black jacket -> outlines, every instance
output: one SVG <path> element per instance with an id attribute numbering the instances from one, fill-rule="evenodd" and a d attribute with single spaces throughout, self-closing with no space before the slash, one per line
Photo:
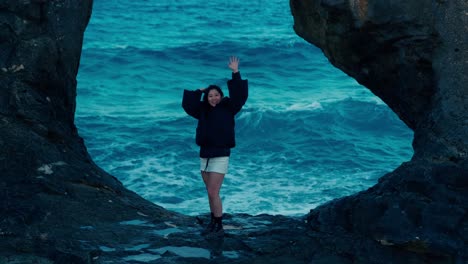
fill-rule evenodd
<path id="1" fill-rule="evenodd" d="M 230 156 L 230 148 L 235 147 L 235 125 L 234 116 L 239 112 L 246 101 L 248 96 L 248 80 L 242 80 L 239 72 L 232 74 L 232 79 L 227 82 L 229 93 L 229 97 L 224 97 L 219 104 L 213 107 L 206 102 L 200 101 L 202 93 L 200 90 L 191 91 L 184 90 L 182 106 L 186 113 L 199 120 L 196 131 L 196 144 L 200 146 L 200 157 L 207 158 L 226 156 Z"/>

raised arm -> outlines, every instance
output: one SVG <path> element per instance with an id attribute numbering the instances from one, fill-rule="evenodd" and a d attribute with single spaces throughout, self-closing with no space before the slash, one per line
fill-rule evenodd
<path id="1" fill-rule="evenodd" d="M 238 69 L 239 63 L 239 59 L 236 57 L 231 57 L 229 61 L 228 67 L 232 70 L 232 79 L 228 81 L 228 85 L 229 95 L 231 103 L 231 108 L 234 114 L 237 114 L 245 103 L 248 97 L 248 80 L 242 80 L 240 73 Z"/>
<path id="2" fill-rule="evenodd" d="M 200 115 L 201 101 L 200 101 L 202 93 L 202 89 L 198 89 L 194 91 L 186 90 L 184 90 L 182 104 L 182 106 L 186 113 L 191 116 L 197 119 L 199 119 Z"/>

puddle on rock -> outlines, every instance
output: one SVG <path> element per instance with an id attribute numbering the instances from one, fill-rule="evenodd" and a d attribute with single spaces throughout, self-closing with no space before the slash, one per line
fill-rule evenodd
<path id="1" fill-rule="evenodd" d="M 161 236 L 166 237 L 171 234 L 174 233 L 182 232 L 182 230 L 177 228 L 166 228 L 168 229 L 154 230 L 153 233 L 155 233 L 157 235 Z"/>
<path id="2" fill-rule="evenodd" d="M 104 252 L 112 252 L 117 250 L 114 248 L 112 248 L 104 246 L 99 246 L 99 249 L 103 251 Z"/>
<path id="3" fill-rule="evenodd" d="M 150 224 L 146 221 L 144 221 L 136 219 L 134 220 L 132 220 L 120 222 L 118 223 L 122 225 L 128 225 L 141 226 L 152 227 L 156 227 L 152 224 Z"/>
<path id="4" fill-rule="evenodd" d="M 167 251 L 168 251 L 181 257 L 205 258 L 209 259 L 210 257 L 210 251 L 206 249 L 200 248 L 183 246 L 179 247 L 166 246 L 161 248 L 155 249 L 150 249 L 148 250 L 162 255 L 163 254 Z"/>
<path id="5" fill-rule="evenodd" d="M 128 261 L 133 261 L 148 262 L 156 260 L 162 257 L 158 255 L 149 254 L 145 253 L 145 254 L 134 255 L 123 258 L 123 260 Z"/>
<path id="6" fill-rule="evenodd" d="M 238 252 L 234 251 L 223 251 L 223 256 L 231 259 L 239 258 L 239 256 Z"/>
<path id="7" fill-rule="evenodd" d="M 80 229 L 87 230 L 92 230 L 95 228 L 92 226 L 80 226 Z"/>
<path id="8" fill-rule="evenodd" d="M 139 251 L 143 249 L 147 248 L 151 245 L 149 244 L 140 244 L 142 245 L 138 245 L 131 247 L 125 248 L 125 251 Z"/>

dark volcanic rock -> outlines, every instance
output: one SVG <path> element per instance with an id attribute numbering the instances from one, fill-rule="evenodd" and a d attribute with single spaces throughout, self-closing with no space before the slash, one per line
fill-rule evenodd
<path id="1" fill-rule="evenodd" d="M 76 88 L 76 77 L 80 59 L 83 34 L 91 14 L 92 0 L 45 1 L 33 0 L 5 0 L 0 3 L 0 146 L 0 217 L 0 255 L 10 256 L 17 252 L 25 256 L 55 260 L 59 263 L 76 263 L 87 258 L 89 250 L 78 245 L 80 238 L 76 235 L 82 226 L 117 222 L 132 219 L 170 219 L 176 215 L 143 199 L 124 188 L 119 181 L 96 166 L 91 160 L 74 124 Z M 110 235 L 102 233 L 103 240 L 110 239 Z"/>
<path id="2" fill-rule="evenodd" d="M 418 254 L 427 262 L 442 263 L 466 263 L 468 259 L 467 242 L 468 210 L 468 84 L 467 66 L 468 62 L 468 2 L 462 0 L 446 1 L 431 1 L 303 0 L 291 0 L 290 5 L 295 22 L 294 28 L 298 35 L 322 49 L 332 64 L 339 68 L 365 86 L 382 99 L 415 132 L 413 145 L 415 153 L 411 161 L 400 166 L 396 171 L 381 178 L 379 184 L 361 193 L 333 201 L 314 210 L 308 216 L 310 228 L 322 232 L 334 232 L 338 235 L 337 229 L 345 233 L 366 237 L 386 246 Z M 350 254 L 357 255 L 362 254 L 362 249 Z"/>
<path id="3" fill-rule="evenodd" d="M 412 161 L 404 164 L 394 172 L 383 177 L 377 185 L 362 193 L 336 200 L 314 210 L 306 217 L 226 215 L 226 236 L 220 240 L 205 240 L 199 235 L 200 223 L 207 220 L 205 215 L 195 218 L 170 212 L 145 200 L 122 186 L 117 179 L 98 168 L 90 158 L 74 124 L 76 80 L 84 31 L 91 14 L 92 0 L 2 0 L 0 6 L 0 177 L 0 263 L 296 263 L 466 263 L 468 234 L 467 197 L 467 123 L 466 60 L 466 2 L 456 1 L 411 2 L 323 1 L 291 1 L 296 31 L 302 36 L 322 48 L 333 63 L 377 94 L 415 131 L 415 155 Z"/>

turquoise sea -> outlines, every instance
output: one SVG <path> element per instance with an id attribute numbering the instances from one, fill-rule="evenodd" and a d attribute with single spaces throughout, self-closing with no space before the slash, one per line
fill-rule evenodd
<path id="1" fill-rule="evenodd" d="M 230 76 L 228 57 L 235 54 L 239 57 L 242 77 L 250 81 L 249 100 L 236 119 L 237 147 L 232 150 L 231 162 L 221 192 L 225 212 L 231 213 L 300 215 L 327 201 L 367 189 L 376 183 L 379 178 L 411 158 L 413 152 L 411 146 L 413 133 L 380 99 L 329 63 L 320 50 L 297 36 L 293 30 L 293 21 L 287 0 L 224 1 L 178 0 L 95 0 L 91 21 L 86 31 L 78 79 L 76 123 L 90 153 L 96 163 L 123 182 L 125 186 L 151 201 L 168 209 L 191 215 L 209 212 L 206 194 L 199 170 L 198 150 L 194 140 L 196 120 L 186 115 L 181 107 L 182 89 L 195 89 L 214 84 L 220 85 L 227 93 L 226 82 Z"/>

